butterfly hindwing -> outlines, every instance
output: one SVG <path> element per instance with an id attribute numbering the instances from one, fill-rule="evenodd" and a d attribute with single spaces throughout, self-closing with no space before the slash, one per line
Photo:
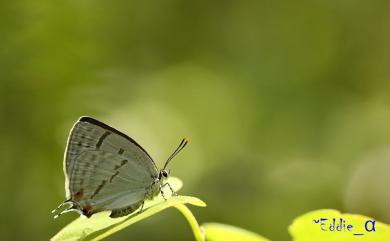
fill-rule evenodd
<path id="1" fill-rule="evenodd" d="M 72 195 L 71 199 L 78 209 L 83 211 L 86 216 L 99 211 L 116 209 L 121 208 L 143 201 L 148 188 L 152 181 L 143 170 L 141 166 L 136 162 L 128 161 L 110 153 L 99 150 L 93 151 L 84 151 L 77 159 L 82 159 L 83 161 L 76 161 L 73 172 L 70 175 L 70 179 L 69 190 Z M 128 169 L 134 170 L 130 176 L 128 173 Z"/>

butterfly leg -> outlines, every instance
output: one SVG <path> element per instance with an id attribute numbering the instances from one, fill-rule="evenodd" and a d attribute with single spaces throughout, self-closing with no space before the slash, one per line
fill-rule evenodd
<path id="1" fill-rule="evenodd" d="M 162 185 L 162 187 L 167 186 L 168 186 L 171 191 L 173 197 L 174 196 L 178 196 L 178 194 L 174 191 L 172 187 L 169 183 L 170 182 L 166 182 L 166 183 Z"/>
<path id="2" fill-rule="evenodd" d="M 164 186 L 160 185 L 160 192 L 165 201 L 167 200 L 162 189 L 163 187 Z"/>
<path id="3" fill-rule="evenodd" d="M 142 201 L 141 207 L 137 214 L 138 214 L 142 213 L 144 205 L 144 202 L 146 201 Z"/>

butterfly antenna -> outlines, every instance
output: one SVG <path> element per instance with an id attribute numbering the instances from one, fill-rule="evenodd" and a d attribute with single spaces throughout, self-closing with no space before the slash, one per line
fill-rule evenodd
<path id="1" fill-rule="evenodd" d="M 163 169 L 165 169 L 169 163 L 187 144 L 188 142 L 189 141 L 185 138 L 184 137 L 179 145 L 171 155 L 166 161 Z"/>

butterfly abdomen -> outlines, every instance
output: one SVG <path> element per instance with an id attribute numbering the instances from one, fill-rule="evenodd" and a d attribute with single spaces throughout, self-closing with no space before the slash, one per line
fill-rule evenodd
<path id="1" fill-rule="evenodd" d="M 111 214 L 110 215 L 111 218 L 115 218 L 125 216 L 133 212 L 139 208 L 142 205 L 143 201 L 140 201 L 140 202 L 133 204 L 127 207 L 112 210 Z"/>

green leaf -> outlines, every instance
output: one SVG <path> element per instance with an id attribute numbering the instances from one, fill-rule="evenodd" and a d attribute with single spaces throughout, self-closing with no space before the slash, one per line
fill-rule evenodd
<path id="1" fill-rule="evenodd" d="M 269 240 L 253 232 L 237 227 L 229 225 L 217 223 L 206 223 L 202 225 L 204 229 L 207 241 L 238 241 L 236 240 L 245 241 L 269 241 Z"/>
<path id="2" fill-rule="evenodd" d="M 367 232 L 365 228 L 365 223 L 370 220 L 375 220 L 372 218 L 354 214 L 342 214 L 336 210 L 317 210 L 303 215 L 295 219 L 289 227 L 289 232 L 292 236 L 294 241 L 331 241 L 335 240 L 340 241 L 379 241 L 390 240 L 390 226 L 377 221 L 375 222 L 376 232 Z M 333 224 L 333 217 L 336 221 L 336 227 L 339 222 L 341 217 L 345 221 L 345 225 L 353 225 L 352 231 L 330 231 L 330 225 Z M 321 230 L 320 223 L 316 223 L 312 220 L 318 220 L 322 218 L 326 218 L 329 220 L 323 221 L 326 225 L 323 225 L 322 228 L 328 230 L 326 231 Z M 370 230 L 372 226 L 369 222 L 368 229 Z M 359 237 L 353 234 L 364 234 Z"/>
<path id="3" fill-rule="evenodd" d="M 203 207 L 206 206 L 204 202 L 197 198 L 186 196 L 170 196 L 166 201 L 159 195 L 151 201 L 146 201 L 145 203 L 143 212 L 139 213 L 136 212 L 128 216 L 117 218 L 109 218 L 110 211 L 95 214 L 90 218 L 88 218 L 81 216 L 66 226 L 59 232 L 51 238 L 52 241 L 95 240 L 100 240 L 126 227 L 164 210 L 170 207 L 182 204 L 190 204 Z M 168 180 L 175 191 L 179 190 L 182 186 L 181 180 L 177 178 L 172 177 Z M 170 193 L 169 188 L 165 187 L 163 191 L 166 195 Z"/>
<path id="4" fill-rule="evenodd" d="M 186 218 L 190 225 L 192 230 L 196 241 L 203 241 L 205 240 L 205 236 L 203 231 L 201 227 L 199 225 L 192 213 L 185 205 L 181 204 L 175 206 L 183 215 Z"/>

